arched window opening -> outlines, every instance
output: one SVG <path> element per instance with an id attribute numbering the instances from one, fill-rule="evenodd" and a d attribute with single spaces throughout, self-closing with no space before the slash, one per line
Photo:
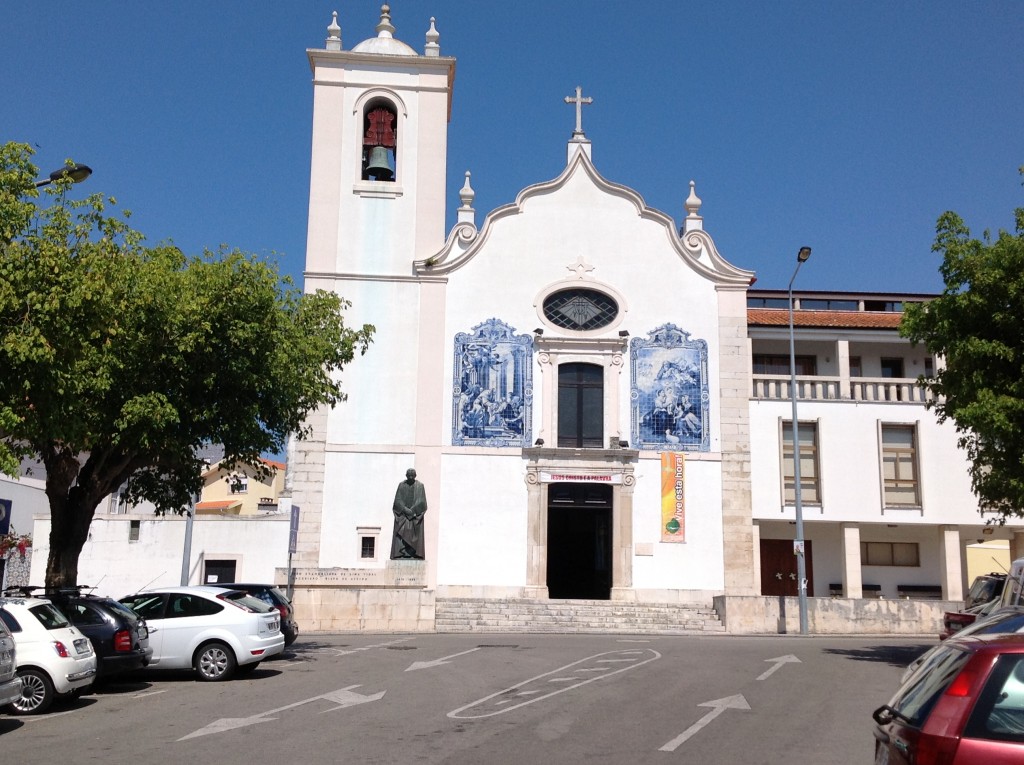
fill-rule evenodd
<path id="1" fill-rule="evenodd" d="M 378 101 L 369 105 L 364 114 L 364 122 L 362 162 L 362 180 L 394 182 L 397 159 L 397 116 L 395 110 L 386 102 Z"/>
<path id="2" fill-rule="evenodd" d="M 603 384 L 604 370 L 602 366 L 583 363 L 569 363 L 558 366 L 558 446 L 565 448 L 601 448 L 603 444 L 603 425 L 604 395 Z"/>

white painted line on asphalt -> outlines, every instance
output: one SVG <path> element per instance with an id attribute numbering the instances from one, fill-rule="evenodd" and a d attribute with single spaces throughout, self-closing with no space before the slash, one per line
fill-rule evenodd
<path id="1" fill-rule="evenodd" d="M 353 693 L 352 689 L 361 687 L 356 684 L 337 690 L 289 704 L 259 714 L 244 718 L 223 718 L 215 721 L 200 729 L 178 739 L 180 741 L 248 726 L 271 721 L 277 719 L 271 715 L 319 700 L 327 700 L 338 705 L 324 712 L 329 712 L 348 707 L 378 700 L 384 697 L 386 690 L 369 696 Z"/>
<path id="2" fill-rule="evenodd" d="M 662 654 L 652 649 L 643 649 L 629 665 L 613 670 L 609 667 L 593 668 L 578 666 L 591 662 L 596 662 L 607 656 L 624 654 L 623 651 L 606 652 L 594 655 L 542 674 L 482 698 L 448 713 L 448 717 L 456 719 L 479 719 L 504 713 L 557 695 L 597 681 L 605 680 L 615 675 L 635 669 L 661 658 Z M 523 696 L 532 690 L 525 687 L 531 683 L 552 682 L 555 674 L 554 681 L 561 682 L 566 671 L 580 673 L 590 671 L 602 672 L 600 675 L 586 678 L 577 678 L 574 684 L 551 690 L 542 691 L 537 695 L 510 706 L 503 706 L 509 703 L 509 696 L 513 694 Z M 469 712 L 476 707 L 482 710 L 476 713 Z"/>
<path id="3" fill-rule="evenodd" d="M 434 660 L 419 662 L 415 662 L 406 669 L 405 672 L 434 667 L 450 663 L 448 660 L 480 650 L 480 647 L 470 649 Z"/>
<path id="4" fill-rule="evenodd" d="M 683 743 L 702 729 L 727 709 L 750 710 L 750 706 L 742 695 L 736 695 L 699 704 L 702 707 L 712 707 L 712 711 L 708 713 L 678 736 L 661 747 L 659 751 L 673 752 Z"/>
<path id="5" fill-rule="evenodd" d="M 756 678 L 758 681 L 766 679 L 768 677 L 780 668 L 783 664 L 790 663 L 802 663 L 796 656 L 792 655 L 783 656 L 765 660 L 767 662 L 774 662 L 774 666 L 767 670 Z"/>
<path id="6" fill-rule="evenodd" d="M 623 658 L 619 659 L 604 659 L 598 661 L 604 663 L 628 663 L 634 660 L 631 658 Z"/>
<path id="7" fill-rule="evenodd" d="M 162 689 L 160 690 L 150 691 L 137 693 L 132 696 L 133 699 L 137 699 L 160 694 L 167 692 L 167 689 Z"/>
<path id="8" fill-rule="evenodd" d="M 553 683 L 568 682 L 574 682 L 578 680 L 578 678 L 574 676 L 568 677 L 562 677 L 549 679 L 547 682 Z"/>
<path id="9" fill-rule="evenodd" d="M 413 636 L 399 639 L 352 649 L 325 648 L 324 650 L 333 654 L 339 657 L 370 650 L 385 647 L 410 641 L 414 639 Z"/>

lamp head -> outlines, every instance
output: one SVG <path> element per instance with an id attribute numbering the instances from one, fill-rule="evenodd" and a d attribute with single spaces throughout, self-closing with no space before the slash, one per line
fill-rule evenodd
<path id="1" fill-rule="evenodd" d="M 798 252 L 797 258 L 799 263 L 803 263 L 807 261 L 811 254 L 811 248 L 806 246 L 800 248 Z"/>

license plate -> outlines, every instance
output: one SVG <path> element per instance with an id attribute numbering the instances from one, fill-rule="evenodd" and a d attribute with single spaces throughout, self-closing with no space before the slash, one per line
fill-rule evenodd
<path id="1" fill-rule="evenodd" d="M 138 630 L 138 634 L 140 639 L 144 639 L 148 638 L 148 628 L 144 625 L 140 625 Z"/>
<path id="2" fill-rule="evenodd" d="M 88 638 L 80 638 L 74 640 L 74 646 L 77 654 L 87 654 L 92 653 L 91 644 Z"/>
<path id="3" fill-rule="evenodd" d="M 8 668 L 12 665 L 13 661 L 12 655 L 10 651 L 0 651 L 0 668 Z"/>

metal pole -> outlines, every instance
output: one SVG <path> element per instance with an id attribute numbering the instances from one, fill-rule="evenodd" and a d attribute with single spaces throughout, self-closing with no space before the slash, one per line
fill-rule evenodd
<path id="1" fill-rule="evenodd" d="M 799 437 L 795 352 L 793 284 L 801 266 L 810 257 L 811 249 L 806 247 L 799 250 L 798 262 L 788 286 L 790 361 L 790 392 L 792 407 L 792 429 L 794 472 L 794 497 L 796 528 L 796 537 L 794 545 L 794 552 L 797 556 L 797 565 L 800 635 L 808 635 L 807 592 L 804 528 L 803 527 L 800 442 Z"/>
<path id="2" fill-rule="evenodd" d="M 191 504 L 187 511 L 186 527 L 181 571 L 180 582 L 181 587 L 189 584 L 190 572 L 191 542 L 192 543 L 193 520 L 195 512 L 195 506 L 197 499 L 194 495 Z"/>

